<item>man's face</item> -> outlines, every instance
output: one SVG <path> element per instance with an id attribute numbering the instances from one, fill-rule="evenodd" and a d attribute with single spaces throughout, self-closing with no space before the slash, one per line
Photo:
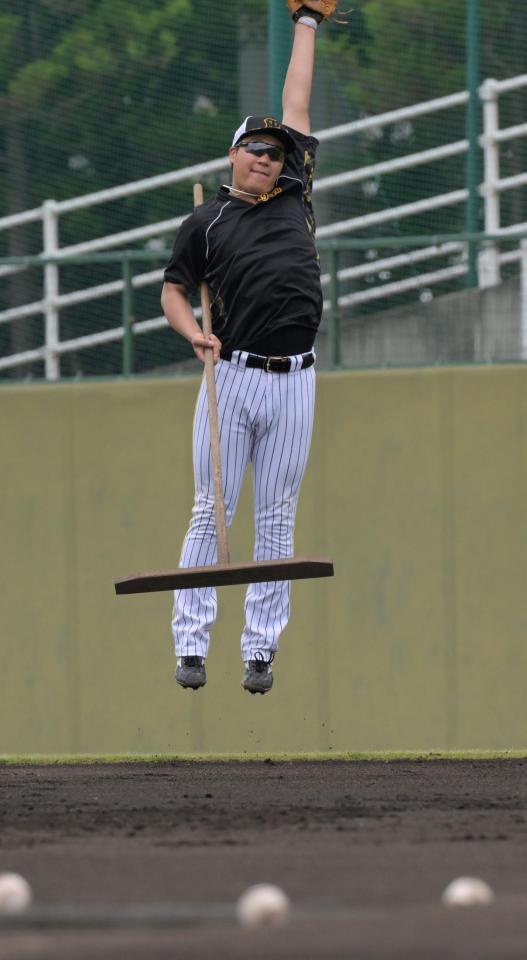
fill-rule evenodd
<path id="1" fill-rule="evenodd" d="M 283 147 L 279 139 L 270 134 L 248 133 L 243 138 L 241 143 L 229 150 L 229 155 L 233 168 L 232 186 L 236 188 L 253 194 L 268 193 L 274 188 L 276 181 L 282 170 L 284 163 L 283 159 L 272 159 L 267 152 L 260 156 L 245 149 L 243 143 L 252 143 L 267 144 L 271 147 L 279 147 L 283 152 Z"/>

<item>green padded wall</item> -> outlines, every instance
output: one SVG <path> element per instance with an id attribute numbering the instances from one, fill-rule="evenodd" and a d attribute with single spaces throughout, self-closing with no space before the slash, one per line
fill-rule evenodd
<path id="1" fill-rule="evenodd" d="M 282 639 L 272 694 L 255 698 L 242 691 L 239 641 L 243 620 L 243 587 L 222 588 L 204 691 L 183 691 L 174 683 L 169 594 L 115 597 L 112 580 L 137 570 L 176 566 L 192 503 L 191 429 L 198 379 L 161 379 L 2 387 L 0 394 L 2 471 L 0 576 L 3 588 L 0 655 L 0 753 L 231 753 L 418 749 L 523 748 L 527 745 L 527 699 L 523 691 L 527 662 L 527 367 L 515 366 L 381 372 L 319 374 L 315 437 L 298 513 L 296 553 L 329 554 L 335 561 L 336 578 L 293 584 L 293 617 Z M 251 488 L 248 478 L 230 537 L 233 560 L 252 558 Z"/>

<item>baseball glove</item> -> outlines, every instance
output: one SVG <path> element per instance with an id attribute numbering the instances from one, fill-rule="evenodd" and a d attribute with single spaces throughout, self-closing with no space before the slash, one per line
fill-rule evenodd
<path id="1" fill-rule="evenodd" d="M 318 23 L 333 16 L 337 8 L 338 0 L 285 0 L 295 22 L 302 16 L 312 16 Z"/>

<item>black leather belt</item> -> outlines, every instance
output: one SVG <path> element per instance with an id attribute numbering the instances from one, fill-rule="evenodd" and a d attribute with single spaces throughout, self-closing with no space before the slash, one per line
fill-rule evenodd
<path id="1" fill-rule="evenodd" d="M 246 355 L 245 366 L 249 368 L 257 368 L 265 370 L 266 372 L 287 373 L 291 371 L 291 357 L 286 357 L 274 356 L 266 357 L 250 353 Z M 297 369 L 304 369 L 309 367 L 314 364 L 315 360 L 313 353 L 302 354 L 302 365 Z M 232 357 L 232 352 L 221 352 L 220 357 L 226 361 L 230 361 Z"/>

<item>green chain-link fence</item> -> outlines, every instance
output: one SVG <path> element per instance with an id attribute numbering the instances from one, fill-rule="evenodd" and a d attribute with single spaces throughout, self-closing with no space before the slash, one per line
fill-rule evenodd
<path id="1" fill-rule="evenodd" d="M 59 201 L 224 156 L 234 128 L 248 112 L 267 112 L 278 96 L 269 76 L 269 63 L 277 73 L 287 52 L 279 40 L 291 27 L 283 6 L 279 14 L 275 0 L 236 0 L 214 5 L 205 0 L 0 0 L 0 137 L 3 174 L 0 179 L 1 217 L 37 207 L 48 197 Z M 516 0 L 445 0 L 356 0 L 347 25 L 327 24 L 319 31 L 313 102 L 313 128 L 319 130 L 463 90 L 467 83 L 467 12 L 476 4 L 480 17 L 480 77 L 502 79 L 524 73 L 527 44 L 527 5 Z M 319 226 L 378 212 L 463 187 L 466 182 L 466 153 L 420 167 L 402 169 L 323 192 L 316 199 Z M 378 163 L 464 139 L 466 132 L 466 103 L 441 112 L 376 128 L 321 144 L 318 177 Z M 183 182 L 71 212 L 60 219 L 60 245 L 66 246 L 186 214 L 191 208 L 190 184 Z M 371 240 L 370 250 L 343 253 L 344 266 L 360 264 L 387 232 L 402 239 L 409 234 L 454 233 L 466 227 L 465 203 L 434 209 L 359 230 L 360 237 Z M 60 311 L 60 338 L 67 339 L 95 333 L 121 324 L 119 297 L 109 296 L 92 303 L 73 303 Z M 166 328 L 142 339 L 134 360 L 138 371 L 168 367 L 189 356 L 189 347 Z M 42 271 L 33 269 L 0 277 L 0 312 L 43 299 Z M 121 352 L 114 344 L 63 357 L 61 375 L 119 373 Z M 42 344 L 43 315 L 37 314 L 0 324 L 0 357 Z M 60 271 L 60 294 L 121 278 L 119 265 L 95 263 L 89 266 L 71 264 Z M 0 231 L 0 257 L 28 255 L 42 251 L 42 224 L 38 221 Z M 527 137 L 518 137 L 501 152 L 501 176 L 513 177 L 527 170 Z M 526 87 L 500 98 L 501 125 L 514 126 L 526 121 L 527 91 Z M 159 315 L 159 283 L 134 289 L 134 315 L 138 321 Z M 502 226 L 527 221 L 526 189 L 502 195 Z M 135 247 L 168 246 L 170 234 L 136 241 Z M 225 170 L 203 178 L 208 194 L 229 175 Z M 384 300 L 362 303 L 361 318 L 391 305 Z M 466 278 L 446 280 L 438 292 L 457 289 Z M 358 277 L 354 282 L 355 291 L 366 290 L 372 279 Z M 27 365 L 26 374 L 43 375 L 41 362 Z M 416 301 L 422 290 L 399 297 L 397 304 Z M 0 370 L 0 377 L 21 376 L 18 370 Z M 323 254 L 323 270 L 329 270 L 329 254 Z M 476 214 L 483 227 L 481 202 Z"/>

